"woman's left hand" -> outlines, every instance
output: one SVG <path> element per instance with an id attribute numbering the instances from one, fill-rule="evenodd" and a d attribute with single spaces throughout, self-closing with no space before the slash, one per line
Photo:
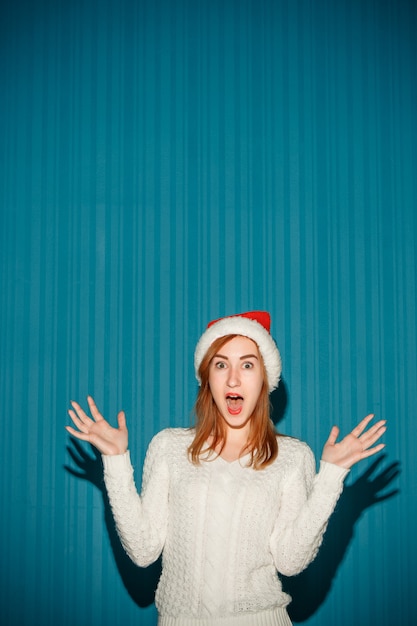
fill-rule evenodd
<path id="1" fill-rule="evenodd" d="M 377 453 L 385 447 L 385 444 L 374 445 L 386 431 L 386 420 L 379 421 L 367 430 L 365 430 L 375 415 L 371 414 L 363 419 L 347 436 L 338 443 L 336 441 L 339 434 L 339 427 L 333 426 L 328 439 L 323 449 L 322 460 L 349 469 L 356 463 Z"/>

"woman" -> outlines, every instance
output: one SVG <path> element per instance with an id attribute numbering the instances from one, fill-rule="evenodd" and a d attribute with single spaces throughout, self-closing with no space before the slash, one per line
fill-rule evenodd
<path id="1" fill-rule="evenodd" d="M 155 598 L 159 615 L 158 626 L 282 626 L 291 624 L 286 608 L 291 599 L 283 591 L 277 574 L 294 575 L 304 570 L 317 554 L 328 521 L 343 487 L 343 481 L 351 465 L 380 451 L 385 445 L 376 443 L 386 430 L 384 420 L 366 429 L 374 415 L 369 415 L 340 443 L 336 442 L 340 430 L 334 426 L 324 447 L 319 471 L 316 475 L 313 453 L 306 444 L 292 438 L 277 435 L 269 416 L 269 393 L 277 387 L 281 372 L 281 357 L 270 332 L 270 318 L 267 312 L 250 312 L 213 321 L 200 338 L 195 351 L 195 369 L 200 388 L 196 404 L 196 425 L 194 429 L 165 429 L 153 438 L 146 455 L 141 496 L 136 491 L 128 448 L 128 435 L 124 413 L 118 414 L 118 428 L 113 428 L 103 419 L 92 398 L 87 398 L 93 420 L 74 401 L 69 414 L 78 431 L 68 425 L 67 430 L 74 436 L 91 443 L 102 453 L 105 482 L 119 535 L 126 552 L 139 566 L 148 566 L 163 552 L 163 567 Z"/>

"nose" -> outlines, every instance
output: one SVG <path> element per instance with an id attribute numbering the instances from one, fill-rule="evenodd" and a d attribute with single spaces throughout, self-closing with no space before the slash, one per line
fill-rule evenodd
<path id="1" fill-rule="evenodd" d="M 236 387 L 240 385 L 240 383 L 239 368 L 237 367 L 231 366 L 228 371 L 227 385 L 230 387 Z"/>

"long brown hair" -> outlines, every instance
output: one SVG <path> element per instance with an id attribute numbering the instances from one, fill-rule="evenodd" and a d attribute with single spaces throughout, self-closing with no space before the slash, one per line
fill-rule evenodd
<path id="1" fill-rule="evenodd" d="M 194 410 L 196 415 L 195 436 L 188 450 L 193 463 L 199 465 L 201 454 L 215 452 L 217 447 L 220 446 L 220 453 L 226 442 L 227 432 L 225 424 L 215 403 L 209 385 L 209 374 L 211 361 L 223 345 L 238 335 L 231 334 L 217 339 L 211 344 L 200 365 L 199 372 L 201 383 Z M 251 417 L 249 439 L 244 449 L 251 452 L 251 466 L 255 469 L 263 469 L 274 461 L 278 454 L 277 434 L 270 418 L 270 405 L 268 383 L 265 367 L 262 358 L 260 359 L 263 375 L 263 384 L 258 401 Z M 211 438 L 210 444 L 206 443 Z"/>

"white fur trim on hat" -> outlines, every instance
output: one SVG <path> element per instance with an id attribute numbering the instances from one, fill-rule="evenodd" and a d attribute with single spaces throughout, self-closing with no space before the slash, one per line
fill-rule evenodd
<path id="1" fill-rule="evenodd" d="M 254 320 L 239 316 L 224 317 L 207 328 L 198 341 L 195 351 L 194 360 L 195 372 L 197 380 L 201 385 L 201 380 L 198 373 L 200 365 L 210 345 L 218 338 L 228 335 L 241 335 L 252 339 L 257 345 L 263 359 L 268 379 L 269 392 L 273 391 L 278 385 L 280 378 L 282 367 L 280 354 L 276 344 L 269 332 L 259 323 Z"/>

